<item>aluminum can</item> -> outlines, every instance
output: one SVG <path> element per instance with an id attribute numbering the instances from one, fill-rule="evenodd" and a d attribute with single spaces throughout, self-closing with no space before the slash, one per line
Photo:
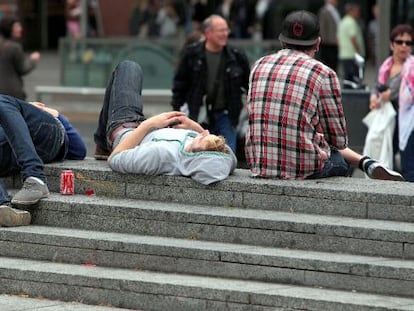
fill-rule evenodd
<path id="1" fill-rule="evenodd" d="M 71 170 L 64 170 L 61 172 L 60 187 L 60 193 L 66 195 L 73 195 L 74 193 L 74 172 Z"/>

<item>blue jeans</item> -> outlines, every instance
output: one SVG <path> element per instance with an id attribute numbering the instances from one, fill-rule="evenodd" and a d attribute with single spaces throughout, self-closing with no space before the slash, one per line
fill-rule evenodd
<path id="1" fill-rule="evenodd" d="M 214 122 L 214 126 L 212 130 L 212 134 L 221 135 L 225 138 L 227 144 L 232 150 L 236 155 L 236 150 L 237 134 L 235 129 L 232 125 L 227 112 L 223 111 L 219 112 L 215 112 L 214 115 L 215 119 Z"/>
<path id="2" fill-rule="evenodd" d="M 341 153 L 335 150 L 331 150 L 331 155 L 329 159 L 325 161 L 322 171 L 316 173 L 306 178 L 310 179 L 314 179 L 331 177 L 336 176 L 349 176 L 350 172 L 350 167 L 348 163 L 346 162 Z"/>
<path id="3" fill-rule="evenodd" d="M 44 168 L 44 162 L 50 162 L 54 160 L 61 150 L 64 134 L 58 120 L 49 114 L 22 100 L 10 96 L 0 95 L 0 176 L 10 176 L 20 171 L 23 180 L 30 176 L 37 177 L 45 181 Z M 10 201 L 3 184 L 0 182 L 0 203 L 5 203 Z"/>
<path id="4" fill-rule="evenodd" d="M 355 59 L 342 59 L 341 62 L 343 70 L 343 78 L 346 80 L 357 82 L 359 82 L 354 78 L 359 76 L 359 69 L 357 65 L 354 60 Z"/>
<path id="5" fill-rule="evenodd" d="M 404 151 L 400 151 L 401 162 L 402 174 L 405 179 L 410 182 L 414 182 L 414 132 L 412 132 L 408 140 L 406 147 Z"/>
<path id="6" fill-rule="evenodd" d="M 138 123 L 146 119 L 143 114 L 142 92 L 143 74 L 140 65 L 132 61 L 126 60 L 118 64 L 112 74 L 107 86 L 102 109 L 100 113 L 97 130 L 94 135 L 94 142 L 100 147 L 105 150 L 111 151 L 111 143 L 109 139 L 113 131 L 118 127 L 125 123 Z"/>

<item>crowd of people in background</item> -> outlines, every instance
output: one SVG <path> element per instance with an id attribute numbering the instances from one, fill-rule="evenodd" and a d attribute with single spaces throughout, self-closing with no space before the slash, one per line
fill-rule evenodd
<path id="1" fill-rule="evenodd" d="M 221 16 L 229 22 L 230 30 L 230 37 L 237 39 L 247 39 L 259 36 L 264 39 L 275 39 L 279 20 L 276 16 L 279 9 L 275 0 L 226 0 L 220 1 L 198 0 L 140 0 L 133 10 L 130 19 L 130 34 L 151 37 L 171 38 L 177 36 L 179 27 L 183 28 L 186 34 L 199 31 L 203 20 L 212 14 L 216 14 Z"/>

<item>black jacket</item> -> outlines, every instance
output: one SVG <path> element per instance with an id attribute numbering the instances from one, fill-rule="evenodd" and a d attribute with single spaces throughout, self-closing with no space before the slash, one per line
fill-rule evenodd
<path id="1" fill-rule="evenodd" d="M 203 97 L 206 93 L 207 83 L 206 84 L 207 72 L 207 67 L 204 42 L 197 42 L 184 49 L 180 62 L 174 77 L 172 93 L 173 93 L 172 102 L 172 106 L 174 110 L 179 110 L 184 103 L 187 103 L 189 107 L 189 117 L 197 121 L 200 108 L 203 101 Z M 224 94 L 229 115 L 231 121 L 234 127 L 237 125 L 239 116 L 243 105 L 242 100 L 242 94 L 247 92 L 250 69 L 250 64 L 244 52 L 237 48 L 228 45 L 223 48 L 224 64 L 224 72 L 223 76 Z"/>

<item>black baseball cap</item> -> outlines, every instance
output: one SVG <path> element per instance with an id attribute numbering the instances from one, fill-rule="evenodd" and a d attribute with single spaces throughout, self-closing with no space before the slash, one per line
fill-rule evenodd
<path id="1" fill-rule="evenodd" d="M 303 10 L 295 11 L 287 15 L 282 24 L 282 30 L 279 36 L 279 40 L 288 44 L 304 46 L 310 46 L 316 43 L 318 39 L 320 29 L 318 17 L 314 14 L 310 12 Z"/>

